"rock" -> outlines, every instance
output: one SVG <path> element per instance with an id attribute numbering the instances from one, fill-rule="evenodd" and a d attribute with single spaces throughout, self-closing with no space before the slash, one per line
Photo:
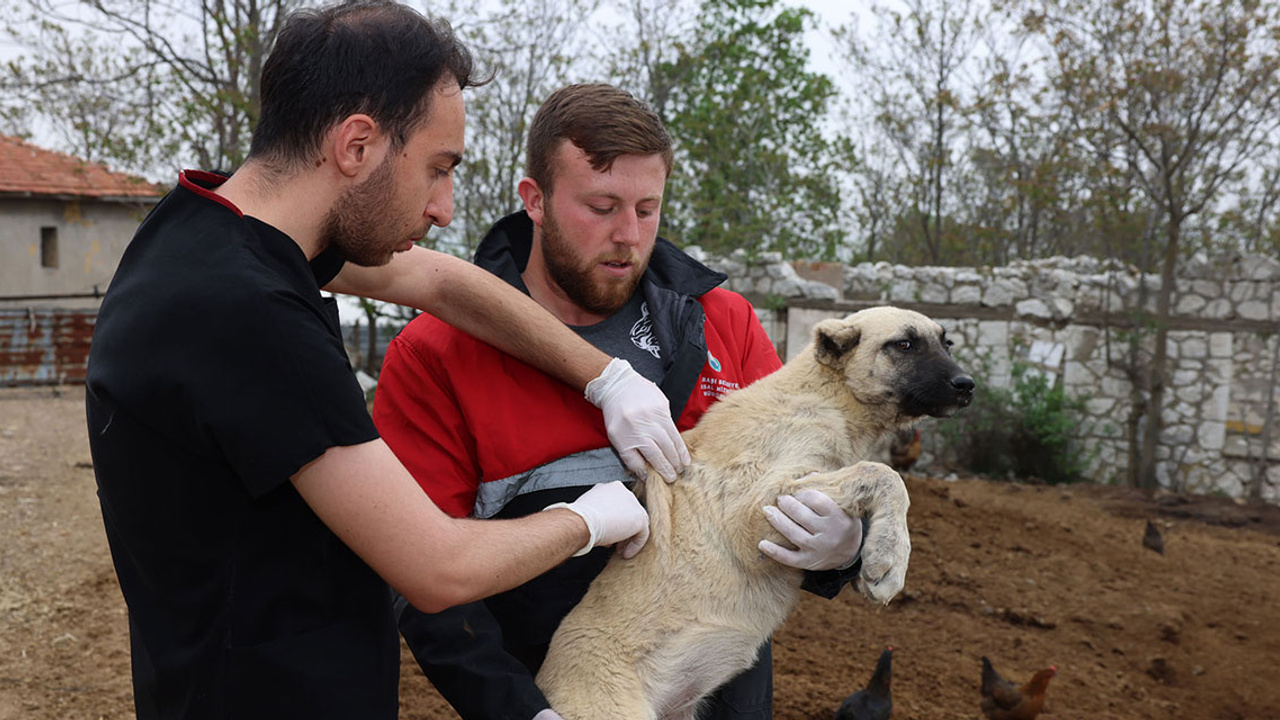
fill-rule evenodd
<path id="1" fill-rule="evenodd" d="M 1175 684 L 1176 680 L 1176 672 L 1171 661 L 1163 657 L 1154 657 L 1149 660 L 1147 670 L 1147 674 L 1158 682 L 1169 685 Z"/>
<path id="2" fill-rule="evenodd" d="M 1017 302 L 1015 306 L 1015 311 L 1017 316 L 1042 320 L 1048 320 L 1053 318 L 1053 314 L 1049 306 L 1043 301 L 1039 299 L 1033 298 Z"/>

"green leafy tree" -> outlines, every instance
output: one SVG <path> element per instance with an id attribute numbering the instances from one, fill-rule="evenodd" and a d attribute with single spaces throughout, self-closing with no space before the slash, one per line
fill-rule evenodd
<path id="1" fill-rule="evenodd" d="M 775 250 L 793 256 L 833 258 L 843 238 L 838 226 L 841 203 L 837 183 L 842 166 L 822 130 L 834 89 L 831 79 L 806 69 L 809 53 L 803 36 L 813 17 L 810 11 L 782 6 L 775 0 L 704 0 L 692 35 L 681 47 L 677 59 L 662 66 L 659 86 L 670 89 L 664 118 L 677 146 L 677 168 L 668 186 L 664 220 L 673 239 L 719 253 L 742 247 L 752 251 Z"/>

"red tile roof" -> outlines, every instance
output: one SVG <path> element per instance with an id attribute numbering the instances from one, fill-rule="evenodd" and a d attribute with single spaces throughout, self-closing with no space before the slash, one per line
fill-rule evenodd
<path id="1" fill-rule="evenodd" d="M 43 149 L 13 137 L 0 135 L 0 195 L 45 196 L 69 196 L 99 198 L 155 198 L 164 194 L 164 188 L 133 176 L 111 171 L 101 164 L 88 162 L 69 155 Z"/>

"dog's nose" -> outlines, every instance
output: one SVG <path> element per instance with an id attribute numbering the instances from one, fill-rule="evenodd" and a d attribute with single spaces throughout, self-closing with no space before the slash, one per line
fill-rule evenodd
<path id="1" fill-rule="evenodd" d="M 950 382 L 953 388 L 957 391 L 963 393 L 972 393 L 975 387 L 975 383 L 972 377 L 966 374 L 962 374 L 953 377 Z"/>

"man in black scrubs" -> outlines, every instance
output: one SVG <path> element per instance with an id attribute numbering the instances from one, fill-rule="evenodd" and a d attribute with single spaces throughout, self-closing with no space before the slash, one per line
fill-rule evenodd
<path id="1" fill-rule="evenodd" d="M 593 349 L 530 300 L 481 269 L 413 245 L 432 226 L 445 226 L 452 215 L 452 173 L 463 152 L 463 89 L 472 83 L 470 55 L 446 27 L 392 2 L 369 2 L 295 14 L 285 25 L 262 72 L 260 117 L 247 163 L 231 177 L 189 170 L 139 228 L 104 299 L 93 342 L 87 382 L 88 427 L 106 532 L 129 613 L 136 709 L 139 718 L 396 718 L 399 645 L 387 583 L 424 611 L 436 611 L 519 585 L 585 548 L 647 538 L 647 516 L 621 483 L 604 484 L 569 506 L 505 522 L 454 520 L 439 511 L 378 437 L 342 347 L 334 301 L 319 290 L 348 292 L 422 308 L 582 389 L 603 412 L 613 446 L 671 476 L 688 459 L 660 391 L 625 365 Z"/>

